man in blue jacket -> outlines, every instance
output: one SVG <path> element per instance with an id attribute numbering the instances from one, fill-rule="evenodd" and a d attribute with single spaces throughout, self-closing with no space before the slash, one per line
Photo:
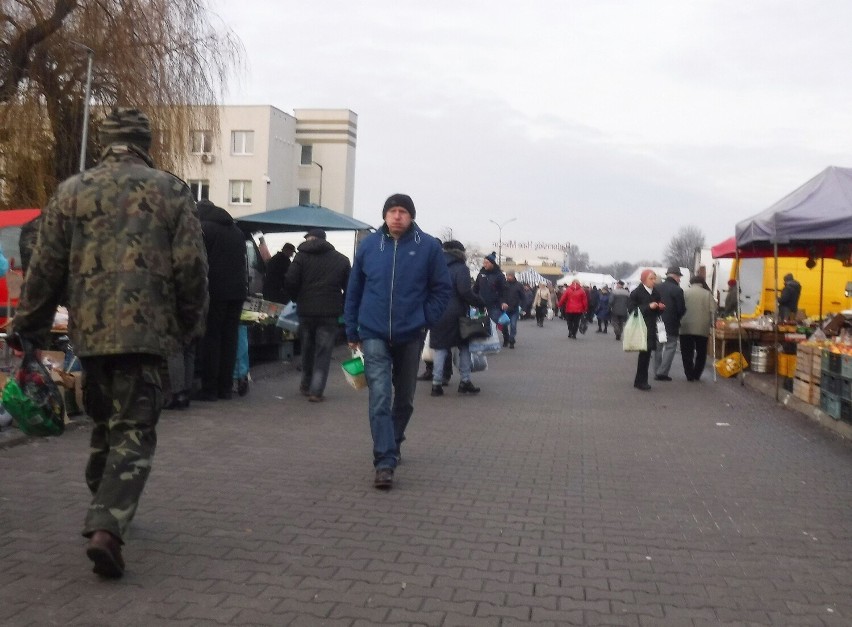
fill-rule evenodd
<path id="1" fill-rule="evenodd" d="M 376 489 L 388 490 L 392 487 L 394 470 L 400 458 L 400 445 L 405 438 L 404 433 L 412 414 L 417 372 L 426 329 L 440 319 L 448 303 L 452 289 L 442 248 L 438 240 L 421 231 L 414 221 L 416 213 L 412 199 L 404 194 L 394 194 L 387 199 L 383 208 L 383 225 L 360 244 L 356 253 L 346 292 L 344 315 L 349 348 L 363 351 L 366 378 L 369 390 L 369 418 L 372 437 Z"/>

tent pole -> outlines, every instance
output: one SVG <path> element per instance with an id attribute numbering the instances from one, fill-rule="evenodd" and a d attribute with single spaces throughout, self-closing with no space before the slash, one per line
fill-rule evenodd
<path id="1" fill-rule="evenodd" d="M 779 400 L 779 381 L 777 363 L 778 339 L 778 315 L 779 311 L 778 300 L 778 245 L 776 240 L 773 244 L 774 250 L 775 291 L 774 324 L 774 350 L 776 354 L 776 363 L 774 368 L 775 386 L 775 399 L 777 403 Z"/>
<path id="2" fill-rule="evenodd" d="M 820 263 L 821 270 L 820 277 L 820 291 L 819 314 L 819 320 L 822 321 L 823 317 L 823 305 L 824 283 L 824 256 L 821 256 Z"/>
<path id="3" fill-rule="evenodd" d="M 741 261 L 739 257 L 739 248 L 735 244 L 736 271 L 737 308 L 737 323 L 738 349 L 741 361 L 743 358 L 742 329 L 740 325 L 742 320 L 740 299 L 741 295 L 740 282 L 740 265 Z M 744 386 L 745 373 L 744 368 L 740 368 L 740 380 L 741 386 Z"/>

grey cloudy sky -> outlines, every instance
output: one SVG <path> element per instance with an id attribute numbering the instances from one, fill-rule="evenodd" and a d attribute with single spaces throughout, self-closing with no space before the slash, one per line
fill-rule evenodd
<path id="1" fill-rule="evenodd" d="M 575 243 L 597 263 L 662 259 L 666 244 L 682 225 L 698 226 L 711 245 L 733 234 L 735 223 L 769 206 L 829 165 L 850 166 L 852 87 L 847 66 L 852 56 L 852 1 L 750 0 L 528 0 L 435 0 L 427 3 L 404 0 L 320 0 L 290 4 L 274 0 L 220 0 L 211 7 L 245 44 L 247 65 L 243 78 L 231 84 L 228 104 L 270 104 L 288 112 L 300 107 L 349 108 L 359 115 L 354 217 L 378 225 L 383 200 L 393 192 L 410 193 L 418 209 L 417 223 L 434 235 L 449 226 L 457 239 L 489 247 L 497 238 L 496 222 L 518 218 L 503 229 L 503 239 Z"/>

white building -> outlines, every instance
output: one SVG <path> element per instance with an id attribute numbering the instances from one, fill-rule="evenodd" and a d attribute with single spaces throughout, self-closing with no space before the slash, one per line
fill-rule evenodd
<path id="1" fill-rule="evenodd" d="M 185 167 L 177 174 L 187 181 L 197 199 L 207 198 L 227 210 L 235 218 L 263 211 L 303 204 L 319 204 L 349 216 L 353 215 L 355 156 L 357 138 L 357 114 L 347 109 L 296 109 L 293 116 L 267 104 L 250 106 L 224 106 L 219 108 L 219 132 L 204 127 L 190 129 L 190 158 Z"/>

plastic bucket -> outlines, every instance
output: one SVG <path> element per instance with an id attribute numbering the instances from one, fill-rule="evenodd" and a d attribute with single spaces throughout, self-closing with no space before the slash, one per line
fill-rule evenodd
<path id="1" fill-rule="evenodd" d="M 361 356 L 357 356 L 342 363 L 341 367 L 345 377 L 350 386 L 357 390 L 363 389 L 367 387 L 366 378 L 364 372 L 364 364 Z"/>

